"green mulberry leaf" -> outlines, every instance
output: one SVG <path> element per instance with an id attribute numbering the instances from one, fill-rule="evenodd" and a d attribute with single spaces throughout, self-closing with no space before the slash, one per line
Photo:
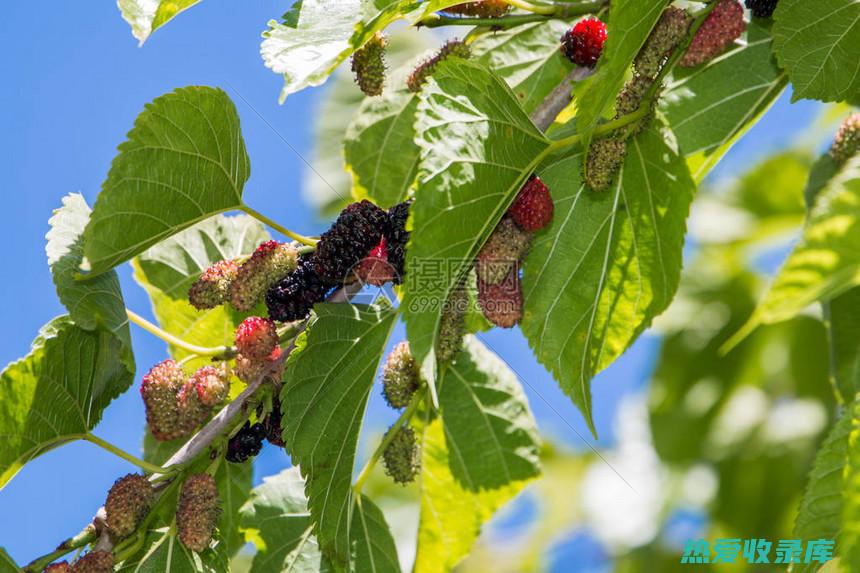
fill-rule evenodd
<path id="1" fill-rule="evenodd" d="M 224 91 L 207 87 L 186 87 L 157 98 L 139 115 L 126 141 L 120 146 L 84 234 L 84 254 L 91 274 L 100 274 L 144 251 L 162 240 L 215 214 L 237 208 L 242 204 L 242 191 L 251 171 L 235 107 Z"/>
<path id="2" fill-rule="evenodd" d="M 222 540 L 216 538 L 215 546 L 199 554 L 188 549 L 180 542 L 174 531 L 166 527 L 147 532 L 142 548 L 138 553 L 125 561 L 117 568 L 117 573 L 222 573 L 229 570 L 229 562 L 225 550 L 225 545 Z"/>
<path id="3" fill-rule="evenodd" d="M 470 268 L 472 261 L 528 177 L 550 149 L 550 143 L 532 123 L 507 85 L 497 76 L 476 63 L 452 58 L 441 63 L 421 95 L 416 125 L 421 151 L 421 163 L 416 200 L 411 209 L 413 228 L 407 255 L 407 280 L 402 308 L 412 352 L 430 381 L 435 379 L 435 347 L 441 315 L 446 299 Z"/>
<path id="4" fill-rule="evenodd" d="M 567 156 L 542 167 L 539 174 L 551 191 L 556 208 L 551 226 L 536 236 L 525 264 L 523 291 L 525 304 L 521 328 L 539 361 L 550 370 L 583 413 L 593 432 L 590 380 L 619 356 L 670 303 L 679 282 L 686 221 L 695 188 L 683 157 L 672 143 L 671 134 L 655 125 L 628 142 L 626 159 L 613 187 L 605 193 L 591 193 L 581 181 L 581 155 Z"/>
<path id="5" fill-rule="evenodd" d="M 855 0 L 780 0 L 773 17 L 775 21 L 773 28 L 774 50 L 780 66 L 786 70 L 792 83 L 795 99 L 810 98 L 828 102 L 847 101 L 854 103 L 860 102 L 860 4 Z"/>
<path id="6" fill-rule="evenodd" d="M 307 480 L 306 491 L 317 537 L 325 555 L 340 563 L 346 563 L 350 556 L 349 538 L 351 509 L 355 500 L 351 484 L 358 439 L 367 402 L 387 340 L 397 315 L 385 300 L 380 305 L 318 304 L 307 330 L 298 340 L 295 349 L 288 359 L 280 398 L 283 410 L 283 437 L 294 464 L 298 464 Z"/>
<path id="7" fill-rule="evenodd" d="M 168 22 L 181 12 L 197 4 L 201 0 L 118 0 L 118 5 L 124 18 L 132 28 L 132 32 L 142 45 L 153 32 Z"/>
<path id="8" fill-rule="evenodd" d="M 541 474 L 538 456 L 540 438 L 524 392 L 516 376 L 504 362 L 474 337 L 470 336 L 465 339 L 464 350 L 459 354 L 440 380 L 439 395 L 440 408 L 448 450 L 454 454 L 449 461 L 451 472 L 463 488 L 473 491 L 502 487 L 512 482 L 531 479 Z"/>
<path id="9" fill-rule="evenodd" d="M 87 280 L 79 280 L 75 278 L 83 257 L 82 235 L 92 212 L 80 194 L 70 194 L 63 198 L 63 206 L 55 211 L 49 222 L 52 228 L 47 235 L 46 253 L 58 296 L 77 325 L 86 330 L 93 330 L 100 327 L 112 331 L 124 344 L 123 359 L 132 373 L 135 367 L 127 315 L 117 273 L 110 271 Z"/>
<path id="10" fill-rule="evenodd" d="M 57 446 L 81 438 L 97 425 L 105 408 L 132 384 L 133 374 L 117 357 L 123 355 L 124 343 L 113 334 L 105 330 L 87 331 L 75 325 L 68 316 L 62 316 L 44 325 L 27 356 L 8 365 L 0 374 L 0 435 L 4 444 L 0 452 L 0 487 L 4 486 L 27 462 Z"/>
<path id="11" fill-rule="evenodd" d="M 420 479 L 421 501 L 417 551 L 413 573 L 448 573 L 469 553 L 483 526 L 499 508 L 515 497 L 528 483 L 524 480 L 513 482 L 503 487 L 476 492 L 463 487 L 450 471 L 452 454 L 446 445 L 445 433 L 441 420 L 437 419 L 422 429 L 422 457 Z"/>
<path id="12" fill-rule="evenodd" d="M 787 85 L 786 77 L 776 64 L 771 52 L 773 43 L 768 29 L 755 20 L 748 26 L 746 42 L 735 45 L 730 51 L 701 66 L 691 69 L 675 68 L 673 77 L 660 100 L 661 106 L 697 181 L 701 181 L 738 139 L 758 121 L 782 93 Z"/>

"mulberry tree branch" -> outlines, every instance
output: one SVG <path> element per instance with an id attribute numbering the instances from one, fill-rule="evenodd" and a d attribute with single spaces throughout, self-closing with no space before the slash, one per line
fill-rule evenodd
<path id="1" fill-rule="evenodd" d="M 247 402 L 263 384 L 270 374 L 278 368 L 289 355 L 294 347 L 296 339 L 306 326 L 306 322 L 295 329 L 295 334 L 277 362 L 273 363 L 270 369 L 262 373 L 248 384 L 240 395 L 226 406 L 164 463 L 163 467 L 165 471 L 182 467 L 195 459 L 207 449 L 214 441 L 227 434 L 232 430 L 236 417 L 246 411 Z M 74 537 L 62 543 L 56 550 L 37 558 L 24 568 L 25 573 L 40 573 L 47 565 L 73 550 L 84 546 L 95 541 L 97 550 L 113 551 L 114 545 L 104 526 L 105 510 L 102 506 L 97 512 L 92 522 Z M 356 282 L 337 289 L 327 298 L 327 302 L 336 303 L 347 303 L 364 286 Z M 153 473 L 150 477 L 151 481 L 157 482 L 156 488 L 161 489 L 176 481 L 162 481 L 163 474 Z"/>

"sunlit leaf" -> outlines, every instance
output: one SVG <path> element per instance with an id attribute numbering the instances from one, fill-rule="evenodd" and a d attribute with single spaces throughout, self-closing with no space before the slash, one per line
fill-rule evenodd
<path id="1" fill-rule="evenodd" d="M 739 43 L 729 51 L 701 66 L 691 69 L 675 69 L 672 79 L 660 99 L 660 103 L 687 159 L 696 180 L 702 180 L 738 139 L 753 125 L 776 100 L 783 91 L 787 83 L 785 76 L 776 64 L 771 53 L 772 41 L 768 30 L 755 20 L 748 27 L 746 42 Z"/>
<path id="2" fill-rule="evenodd" d="M 80 194 L 70 194 L 63 198 L 63 206 L 55 211 L 49 222 L 51 228 L 46 237 L 47 241 L 46 250 L 49 264 L 60 301 L 66 306 L 73 321 L 83 329 L 92 330 L 100 327 L 111 331 L 124 343 L 123 358 L 130 370 L 135 370 L 127 315 L 118 277 L 113 270 L 87 280 L 77 280 L 76 276 L 83 257 L 82 235 L 92 212 Z"/>
<path id="3" fill-rule="evenodd" d="M 787 259 L 761 303 L 751 324 L 779 322 L 795 315 L 814 302 L 830 300 L 853 286 L 860 284 L 860 251 L 856 248 L 860 238 L 860 157 L 847 164 L 819 193 L 811 210 L 800 241 Z"/>
<path id="4" fill-rule="evenodd" d="M 671 141 L 671 134 L 655 125 L 628 142 L 626 160 L 614 186 L 605 193 L 593 193 L 581 182 L 581 155 L 566 156 L 540 168 L 539 175 L 551 191 L 556 208 L 550 228 L 537 234 L 525 263 L 523 287 L 525 305 L 521 327 L 539 361 L 550 370 L 593 428 L 590 384 L 593 377 L 617 358 L 670 303 L 679 282 L 687 214 L 695 189 L 684 160 Z"/>
<path id="5" fill-rule="evenodd" d="M 774 14 L 775 23 L 773 29 L 774 51 L 781 67 L 787 71 L 792 83 L 795 99 L 810 98 L 831 102 L 847 100 L 856 103 L 860 100 L 860 4 L 855 0 L 820 0 L 813 2 L 802 0 L 786 0 L 779 3 Z"/>
<path id="6" fill-rule="evenodd" d="M 466 338 L 463 351 L 459 354 L 440 380 L 439 393 L 440 408 L 448 450 L 453 453 L 450 460 L 452 473 L 462 488 L 473 491 L 502 487 L 513 482 L 531 479 L 540 473 L 538 454 L 540 439 L 523 390 L 514 372 L 497 356 L 472 336 Z"/>
<path id="7" fill-rule="evenodd" d="M 550 143 L 532 123 L 509 88 L 501 79 L 477 64 L 453 58 L 440 64 L 421 96 L 416 124 L 421 150 L 421 165 L 416 200 L 412 207 L 413 229 L 407 256 L 407 278 L 403 307 L 411 349 L 416 359 L 423 363 L 425 375 L 431 378 L 435 375 L 435 345 L 440 317 L 447 298 L 471 266 L 472 260 L 519 190 L 522 184 L 549 149 Z"/>
<path id="8" fill-rule="evenodd" d="M 88 331 L 76 326 L 66 315 L 53 320 L 42 328 L 28 355 L 8 365 L 0 375 L 0 435 L 4 443 L 0 451 L 0 487 L 4 486 L 28 461 L 57 446 L 81 438 L 96 426 L 108 404 L 130 386 L 134 375 L 119 358 L 123 354 L 124 343 L 112 333 L 101 329 Z"/>
<path id="9" fill-rule="evenodd" d="M 200 0 L 118 0 L 118 5 L 124 18 L 131 26 L 133 35 L 143 44 L 153 32 L 169 21 L 181 12 L 200 2 Z"/>
<path id="10" fill-rule="evenodd" d="M 397 314 L 384 300 L 380 305 L 317 304 L 307 330 L 299 339 L 287 363 L 281 398 L 283 413 L 283 437 L 294 464 L 298 464 L 307 480 L 306 491 L 317 537 L 324 554 L 341 563 L 347 563 L 350 556 L 349 536 L 351 508 L 355 500 L 351 484 L 359 434 L 367 401 L 375 379 L 375 374 Z"/>
<path id="11" fill-rule="evenodd" d="M 447 448 L 441 420 L 437 420 L 423 428 L 422 461 L 420 477 L 421 497 L 421 514 L 418 533 L 418 545 L 413 573 L 447 573 L 469 553 L 483 526 L 499 508 L 516 496 L 527 483 L 519 480 L 501 488 L 476 492 L 463 488 L 450 472 L 450 452 Z"/>
<path id="12" fill-rule="evenodd" d="M 84 252 L 91 275 L 102 273 L 144 251 L 151 246 L 192 225 L 218 213 L 237 208 L 242 202 L 242 189 L 251 172 L 235 107 L 224 91 L 207 87 L 186 87 L 157 98 L 139 115 L 127 141 L 120 146 L 84 233 Z"/>

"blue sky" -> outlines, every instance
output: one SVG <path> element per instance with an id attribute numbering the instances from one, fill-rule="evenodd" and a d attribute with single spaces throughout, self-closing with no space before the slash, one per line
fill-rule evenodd
<path id="1" fill-rule="evenodd" d="M 309 156 L 313 113 L 325 89 L 306 90 L 290 97 L 282 107 L 276 103 L 282 80 L 263 66 L 259 53 L 260 34 L 268 20 L 286 12 L 290 2 L 267 0 L 240 3 L 228 0 L 207 0 L 155 33 L 143 48 L 139 48 L 113 2 L 54 2 L 48 8 L 23 0 L 6 0 L 0 26 L 0 152 L 5 213 L 2 256 L 5 280 L 0 283 L 0 364 L 25 355 L 40 326 L 64 311 L 55 295 L 44 253 L 44 237 L 51 212 L 68 192 L 81 192 L 92 205 L 119 143 L 146 102 L 177 87 L 195 84 L 223 87 L 236 101 L 253 171 L 244 193 L 249 204 L 300 233 L 317 233 L 322 226 L 300 195 L 304 163 L 236 94 L 241 94 L 298 152 Z M 46 454 L 25 467 L 0 493 L 0 542 L 18 562 L 25 563 L 79 530 L 92 516 L 113 480 L 135 468 L 90 444 L 71 444 Z M 519 332 L 492 332 L 484 339 L 510 363 L 523 380 L 542 431 L 579 447 L 588 432 L 578 412 L 533 357 Z M 658 341 L 646 338 L 594 382 L 595 419 L 604 445 L 609 441 L 612 416 L 620 396 L 642 386 Z M 815 115 L 816 106 L 807 103 L 790 107 L 784 97 L 761 124 L 733 150 L 719 171 L 724 174 L 785 143 Z M 112 404 L 94 433 L 132 452 L 139 454 L 144 420 L 138 392 L 131 390 Z M 164 358 L 164 344 L 132 326 L 139 378 L 150 366 Z M 127 306 L 149 317 L 149 302 L 124 266 L 120 271 Z M 283 453 L 270 446 L 257 461 L 257 478 L 277 472 L 289 462 Z M 368 417 L 369 426 L 381 431 L 393 418 L 375 391 Z"/>

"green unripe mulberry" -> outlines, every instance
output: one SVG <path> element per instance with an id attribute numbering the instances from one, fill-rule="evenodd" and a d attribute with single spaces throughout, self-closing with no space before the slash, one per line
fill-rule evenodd
<path id="1" fill-rule="evenodd" d="M 686 35 L 692 22 L 692 18 L 685 10 L 675 7 L 668 7 L 664 12 L 634 60 L 634 67 L 637 73 L 652 79 L 657 75 L 668 57 Z"/>
<path id="2" fill-rule="evenodd" d="M 480 251 L 476 260 L 476 269 L 478 281 L 487 284 L 499 284 L 513 271 L 517 269 L 519 261 L 526 255 L 531 243 L 531 233 L 523 230 L 509 217 L 505 217 L 500 222 Z"/>
<path id="3" fill-rule="evenodd" d="M 611 185 L 622 165 L 626 154 L 626 141 L 622 139 L 608 138 L 593 142 L 589 150 L 585 170 L 585 183 L 592 191 L 604 191 Z"/>
<path id="4" fill-rule="evenodd" d="M 387 402 L 392 408 L 399 409 L 408 405 L 414 393 L 418 389 L 420 381 L 418 365 L 411 354 L 408 342 L 402 341 L 390 353 L 383 368 L 383 394 Z"/>
<path id="5" fill-rule="evenodd" d="M 355 75 L 355 80 L 363 93 L 369 96 L 376 96 L 382 94 L 384 85 L 386 68 L 384 58 L 387 41 L 382 33 L 377 32 L 362 46 L 352 56 L 351 69 Z"/>
<path id="6" fill-rule="evenodd" d="M 452 291 L 442 310 L 436 347 L 436 355 L 438 363 L 443 364 L 451 361 L 462 347 L 465 324 L 465 316 L 469 303 L 469 298 L 465 288 L 461 284 Z"/>
<path id="7" fill-rule="evenodd" d="M 154 490 L 149 480 L 138 474 L 129 474 L 116 481 L 109 491 L 105 505 L 106 523 L 111 532 L 119 538 L 124 538 L 133 533 L 152 507 L 154 500 Z"/>
<path id="8" fill-rule="evenodd" d="M 471 55 L 471 51 L 468 45 L 464 42 L 460 40 L 450 40 L 443 45 L 435 55 L 425 60 L 416 67 L 411 73 L 407 79 L 407 86 L 410 91 L 414 93 L 420 92 L 423 85 L 432 74 L 440 62 L 451 56 L 459 57 L 463 59 L 468 59 Z"/>
<path id="9" fill-rule="evenodd" d="M 414 430 L 407 426 L 399 429 L 396 434 L 383 452 L 383 460 L 386 474 L 390 476 L 396 483 L 405 484 L 414 480 L 420 466 L 419 448 Z M 388 432 L 394 431 L 391 427 Z"/>
<path id="10" fill-rule="evenodd" d="M 218 491 L 214 478 L 208 474 L 196 474 L 188 477 L 182 485 L 176 515 L 176 521 L 179 539 L 184 546 L 195 552 L 201 552 L 207 549 L 212 539 L 220 511 Z"/>

